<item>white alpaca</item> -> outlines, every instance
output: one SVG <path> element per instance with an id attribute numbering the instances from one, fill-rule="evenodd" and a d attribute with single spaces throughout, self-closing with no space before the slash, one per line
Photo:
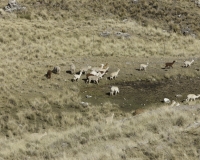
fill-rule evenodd
<path id="1" fill-rule="evenodd" d="M 115 93 L 115 95 L 119 93 L 119 88 L 116 86 L 112 86 L 111 88 L 110 95 L 114 95 Z"/>
<path id="2" fill-rule="evenodd" d="M 186 101 L 191 101 L 189 100 L 193 101 L 191 100 L 195 101 L 195 99 L 200 97 L 200 94 L 197 95 L 193 94 L 188 94 L 187 97 Z"/>
<path id="3" fill-rule="evenodd" d="M 99 75 L 97 74 L 99 73 L 94 70 L 93 70 L 88 74 L 97 75 Z"/>
<path id="4" fill-rule="evenodd" d="M 117 77 L 120 70 L 119 68 L 116 72 L 112 72 L 110 75 L 110 80 Z"/>
<path id="5" fill-rule="evenodd" d="M 99 70 L 99 72 L 102 72 L 106 73 L 108 71 L 109 67 L 110 66 L 108 66 L 104 68 Z"/>
<path id="6" fill-rule="evenodd" d="M 147 61 L 147 64 L 140 64 L 140 72 L 142 70 L 146 71 L 147 66 L 148 68 L 149 63 Z"/>
<path id="7" fill-rule="evenodd" d="M 184 67 L 188 67 L 191 66 L 191 65 L 194 61 L 194 59 L 190 60 L 192 61 L 184 61 Z"/>
<path id="8" fill-rule="evenodd" d="M 83 66 L 80 70 L 81 72 L 81 69 L 83 73 L 84 71 L 85 75 L 90 68 L 91 70 L 91 66 L 86 66 L 84 68 Z"/>
<path id="9" fill-rule="evenodd" d="M 114 116 L 114 114 L 113 112 L 111 116 L 106 118 L 106 123 L 108 124 L 112 124 Z"/>
<path id="10" fill-rule="evenodd" d="M 52 73 L 59 74 L 61 70 L 59 66 L 58 66 L 54 67 L 55 68 L 51 71 L 54 72 Z"/>
<path id="11" fill-rule="evenodd" d="M 70 68 L 71 74 L 74 74 L 76 69 L 75 65 L 72 63 L 71 62 Z"/>
<path id="12" fill-rule="evenodd" d="M 99 70 L 103 69 L 104 65 L 105 64 L 101 64 L 101 66 L 99 67 L 92 67 L 91 70 L 94 71 L 99 72 Z"/>
<path id="13" fill-rule="evenodd" d="M 92 81 L 96 82 L 98 85 L 99 81 L 99 76 L 95 75 L 93 76 L 89 76 L 87 80 L 88 84 L 89 83 Z"/>
<path id="14" fill-rule="evenodd" d="M 102 79 L 103 77 L 106 73 L 107 72 L 101 71 L 99 72 L 98 72 L 97 76 L 99 76 L 99 79 Z"/>
<path id="15" fill-rule="evenodd" d="M 82 74 L 82 72 L 81 70 L 79 74 L 74 74 L 74 79 L 72 80 L 77 81 L 78 81 L 78 78 L 79 80 Z"/>
<path id="16" fill-rule="evenodd" d="M 105 74 L 107 74 L 109 68 L 108 63 L 107 65 L 106 63 L 107 67 L 104 66 L 102 70 L 101 68 L 98 73 L 100 74 L 98 74 L 100 79 L 102 79 Z"/>

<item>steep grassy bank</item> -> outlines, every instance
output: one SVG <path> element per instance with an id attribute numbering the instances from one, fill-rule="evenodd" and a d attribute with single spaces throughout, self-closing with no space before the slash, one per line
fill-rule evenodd
<path id="1" fill-rule="evenodd" d="M 199 106 L 183 106 L 170 108 L 166 107 L 162 107 L 156 110 L 146 112 L 140 115 L 134 116 L 130 114 L 125 114 L 116 112 L 116 106 L 112 106 L 111 104 L 106 104 L 103 106 L 93 106 L 87 107 L 87 112 L 72 112 L 67 119 L 68 123 L 63 126 L 65 130 L 56 129 L 42 130 L 38 133 L 30 134 L 24 133 L 25 124 L 20 124 L 18 129 L 21 133 L 21 138 L 17 138 L 13 136 L 1 140 L 1 157 L 7 159 L 78 159 L 87 159 L 91 160 L 96 159 L 146 159 L 191 159 L 195 160 L 199 159 L 199 113 Z M 105 117 L 110 117 L 110 111 L 115 113 L 113 124 L 107 123 Z M 11 126 L 12 121 L 8 121 Z M 43 134 L 46 130 L 47 134 Z"/>
<path id="2" fill-rule="evenodd" d="M 134 1 L 130 0 L 126 1 L 122 1 L 118 0 L 114 1 L 99 0 L 101 1 L 87 0 L 76 1 L 50 0 L 52 1 L 45 0 L 41 0 L 25 1 L 21 0 L 19 3 L 27 7 L 27 11 L 22 12 L 18 12 L 17 16 L 21 18 L 32 19 L 41 19 L 46 20 L 50 19 L 59 20 L 63 19 L 65 20 L 71 18 L 78 20 L 93 20 L 98 18 L 111 19 L 117 19 L 121 20 L 129 18 L 134 19 L 138 23 L 143 26 L 150 26 L 154 28 L 160 28 L 168 31 L 169 32 L 176 33 L 180 35 L 196 35 L 196 37 L 199 37 L 199 29 L 198 25 L 199 19 L 199 9 L 197 5 L 193 1 L 181 0 L 182 1 L 172 0 L 168 1 L 166 0 L 162 0 L 158 1 L 152 0 L 147 1 L 143 0 Z M 0 5 L 4 6 L 8 3 L 4 2 L 1 2 Z"/>

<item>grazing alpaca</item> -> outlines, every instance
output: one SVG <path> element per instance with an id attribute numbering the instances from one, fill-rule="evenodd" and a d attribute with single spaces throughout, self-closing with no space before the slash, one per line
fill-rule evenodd
<path id="1" fill-rule="evenodd" d="M 92 67 L 91 70 L 94 71 L 99 72 L 102 68 L 103 70 L 104 64 L 100 64 L 102 65 L 99 67 Z"/>
<path id="2" fill-rule="evenodd" d="M 88 73 L 87 75 L 86 73 L 86 80 L 87 80 L 89 76 L 94 76 L 94 74 L 92 74 Z"/>
<path id="3" fill-rule="evenodd" d="M 165 63 L 165 68 L 171 68 L 169 67 L 173 68 L 173 64 L 177 61 L 175 61 L 171 62 Z"/>
<path id="4" fill-rule="evenodd" d="M 192 100 L 195 101 L 197 97 L 198 99 L 200 96 L 200 94 L 197 95 L 193 94 L 188 94 L 187 97 L 186 102 L 187 100 L 187 102 L 191 100 L 192 102 Z"/>
<path id="5" fill-rule="evenodd" d="M 147 61 L 147 64 L 140 64 L 140 70 L 139 68 L 140 72 L 142 70 L 146 71 L 147 66 L 148 68 L 149 63 Z"/>
<path id="6" fill-rule="evenodd" d="M 115 79 L 117 77 L 120 70 L 119 68 L 116 72 L 112 72 L 110 75 L 110 80 L 114 78 Z"/>
<path id="7" fill-rule="evenodd" d="M 99 72 L 98 73 L 99 79 L 102 79 L 103 77 L 106 73 L 105 71 L 101 71 Z"/>
<path id="8" fill-rule="evenodd" d="M 194 59 L 190 60 L 192 61 L 184 61 L 184 67 L 190 67 L 191 65 L 194 61 Z"/>
<path id="9" fill-rule="evenodd" d="M 90 68 L 91 70 L 91 66 L 87 66 L 83 67 L 79 70 L 81 71 L 82 69 L 82 71 L 85 75 Z"/>
<path id="10" fill-rule="evenodd" d="M 48 70 L 46 76 L 49 80 L 51 77 L 51 75 L 52 71 L 50 70 Z"/>
<path id="11" fill-rule="evenodd" d="M 104 72 L 106 74 L 107 71 L 108 73 L 109 66 L 108 66 L 104 68 L 99 70 L 99 72 Z"/>
<path id="12" fill-rule="evenodd" d="M 89 77 L 88 75 L 88 78 L 86 82 L 90 83 L 92 81 L 96 82 L 97 85 L 99 82 L 99 76 L 95 75 L 94 76 L 90 75 Z"/>
<path id="13" fill-rule="evenodd" d="M 75 66 L 73 63 L 71 63 L 70 68 L 71 74 L 75 74 L 76 67 Z"/>
<path id="14" fill-rule="evenodd" d="M 115 95 L 119 93 L 119 88 L 116 86 L 112 86 L 111 88 L 110 95 L 114 95 L 115 93 Z"/>
<path id="15" fill-rule="evenodd" d="M 80 79 L 80 78 L 82 74 L 82 72 L 81 70 L 79 74 L 74 74 L 74 79 L 72 80 L 77 81 Z"/>

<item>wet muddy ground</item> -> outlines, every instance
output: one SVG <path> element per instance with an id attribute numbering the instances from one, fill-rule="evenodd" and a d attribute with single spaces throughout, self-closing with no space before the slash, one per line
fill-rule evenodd
<path id="1" fill-rule="evenodd" d="M 77 84 L 80 89 L 80 94 L 83 102 L 88 102 L 95 105 L 101 105 L 107 102 L 110 102 L 119 105 L 119 107 L 125 111 L 151 107 L 155 107 L 163 105 L 163 99 L 168 97 L 171 101 L 174 100 L 183 103 L 186 98 L 188 94 L 200 94 L 200 58 L 195 56 L 195 62 L 189 67 L 183 67 L 184 61 L 192 59 L 191 57 L 183 58 L 185 57 L 148 57 L 144 58 L 134 57 L 104 57 L 100 58 L 90 57 L 84 60 L 80 57 L 81 58 L 76 60 L 92 66 L 98 66 L 96 65 L 108 62 L 110 67 L 108 72 L 101 81 L 100 79 L 99 85 L 93 83 L 89 84 L 85 83 L 85 75 L 82 75 L 82 77 L 78 82 L 72 84 Z M 119 95 L 109 96 L 110 89 L 112 85 L 118 86 L 120 91 Z M 120 69 L 119 76 L 114 80 L 109 80 L 110 73 L 117 70 L 119 67 Z M 139 71 L 139 64 L 149 62 L 149 65 L 146 71 Z M 165 63 L 175 61 L 177 62 L 173 64 L 173 68 L 165 69 Z M 87 95 L 92 96 L 91 98 L 86 98 Z M 182 97 L 176 97 L 176 95 L 182 95 Z"/>
<path id="2" fill-rule="evenodd" d="M 200 94 L 199 90 L 200 84 L 200 78 L 198 77 L 194 78 L 180 77 L 175 79 L 166 79 L 158 81 L 146 81 L 148 80 L 141 81 L 119 82 L 115 82 L 114 85 L 119 86 L 120 94 L 112 96 L 111 97 L 109 93 L 112 83 L 99 86 L 95 84 L 90 84 L 86 86 L 81 88 L 82 101 L 91 103 L 92 104 L 98 105 L 102 104 L 106 102 L 110 102 L 119 105 L 120 108 L 127 111 L 134 110 L 140 108 L 154 107 L 159 106 L 163 104 L 163 98 L 169 98 L 170 100 L 174 100 L 178 102 L 184 103 L 185 100 L 188 94 L 192 93 L 195 94 Z M 176 95 L 182 95 L 177 97 Z"/>

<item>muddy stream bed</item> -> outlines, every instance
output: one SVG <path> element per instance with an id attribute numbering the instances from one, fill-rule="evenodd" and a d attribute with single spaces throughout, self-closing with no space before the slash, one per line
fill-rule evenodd
<path id="1" fill-rule="evenodd" d="M 118 95 L 110 96 L 109 91 L 112 84 L 107 85 L 108 84 L 102 85 L 90 84 L 86 86 L 81 88 L 81 93 L 82 101 L 90 103 L 94 105 L 101 105 L 107 102 L 111 102 L 111 103 L 119 105 L 120 108 L 124 110 L 129 111 L 140 108 L 155 107 L 161 105 L 164 98 L 169 98 L 170 100 L 174 100 L 178 102 L 182 102 L 186 99 L 187 95 L 191 93 L 196 94 L 200 94 L 200 78 L 197 77 L 195 78 L 180 77 L 175 79 L 166 79 L 158 81 L 145 81 L 123 82 L 118 82 L 113 84 L 119 87 L 120 92 Z M 176 97 L 176 95 L 181 95 L 181 97 Z"/>

